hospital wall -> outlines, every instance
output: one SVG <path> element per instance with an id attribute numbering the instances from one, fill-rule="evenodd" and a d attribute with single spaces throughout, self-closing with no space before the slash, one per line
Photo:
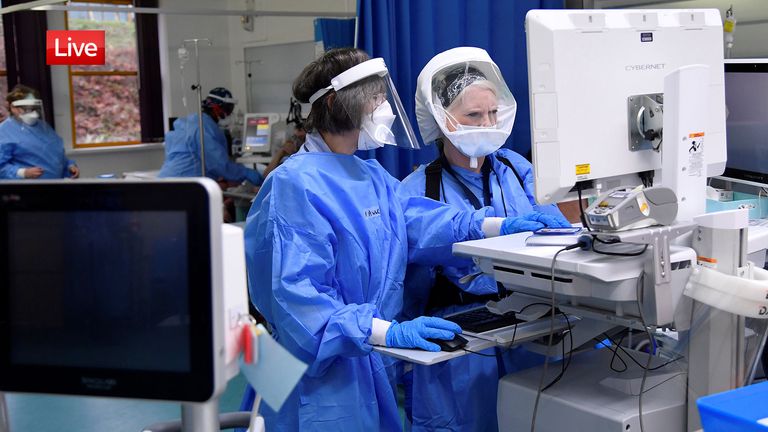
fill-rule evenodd
<path id="1" fill-rule="evenodd" d="M 195 81 L 195 64 L 193 54 L 182 73 L 179 67 L 178 49 L 186 38 L 210 38 L 214 45 L 200 47 L 200 73 L 203 92 L 215 86 L 226 86 L 241 101 L 240 108 L 246 111 L 247 90 L 244 65 L 235 63 L 245 58 L 245 50 L 251 48 L 314 41 L 313 17 L 256 17 L 253 32 L 242 29 L 240 16 L 160 15 L 158 20 L 161 52 L 162 99 L 165 122 L 167 127 L 167 118 L 184 116 L 196 110 L 197 100 L 195 94 L 187 89 Z M 107 149 L 72 149 L 69 92 L 65 67 L 53 67 L 52 71 L 55 118 L 58 133 L 64 140 L 69 155 L 78 161 L 84 177 L 105 173 L 159 169 L 164 157 L 162 144 L 148 144 Z M 663 8 L 687 8 L 712 7 L 720 9 L 722 15 L 732 3 L 738 19 L 733 57 L 768 57 L 768 10 L 765 6 L 765 0 L 695 0 L 660 2 L 644 5 L 644 1 L 604 0 L 594 2 L 597 7 L 615 7 L 619 4 L 635 4 L 630 7 Z M 252 5 L 255 10 L 278 11 L 311 11 L 337 13 L 355 13 L 357 0 L 236 0 L 211 2 L 204 0 L 160 0 L 159 7 L 242 10 Z M 64 29 L 64 13 L 47 11 L 50 29 Z M 281 58 L 263 58 L 262 62 L 281 62 Z M 287 112 L 289 94 L 285 94 L 285 108 Z M 185 92 L 187 97 L 186 108 L 181 100 Z M 258 80 L 258 73 L 251 79 Z"/>
<path id="2" fill-rule="evenodd" d="M 213 42 L 211 46 L 200 45 L 200 81 L 204 93 L 216 86 L 228 87 L 240 101 L 240 108 L 246 112 L 246 83 L 244 66 L 235 62 L 243 59 L 246 48 L 314 41 L 314 17 L 256 17 L 253 32 L 243 30 L 239 16 L 177 15 L 167 14 L 158 18 L 164 122 L 166 129 L 168 117 L 181 117 L 196 111 L 197 97 L 189 88 L 196 80 L 195 59 L 190 45 L 190 59 L 181 70 L 178 51 L 185 39 L 208 38 Z M 106 173 L 117 173 L 159 169 L 164 159 L 163 145 L 155 143 L 104 149 L 72 149 L 71 114 L 66 67 L 52 67 L 55 119 L 58 134 L 63 138 L 68 155 L 77 161 L 85 178 Z M 237 0 L 211 2 L 204 0 L 159 0 L 159 7 L 173 9 L 219 9 L 242 10 L 253 5 L 254 10 L 308 12 L 355 13 L 356 0 L 257 0 L 253 1 Z M 64 29 L 64 12 L 48 12 L 49 29 Z M 264 58 L 263 62 L 280 62 L 279 58 L 274 59 Z M 285 110 L 287 114 L 289 94 L 285 94 Z M 183 102 L 182 96 L 186 96 L 186 107 Z"/>
<path id="3" fill-rule="evenodd" d="M 732 5 L 737 22 L 735 33 L 735 41 L 732 58 L 763 58 L 768 57 L 768 2 L 764 0 L 692 0 L 660 2 L 656 1 L 644 6 L 642 1 L 608 0 L 604 1 L 596 1 L 595 6 L 614 7 L 623 3 L 637 4 L 630 8 L 714 8 L 720 10 L 721 15 L 724 19 L 726 10 Z"/>

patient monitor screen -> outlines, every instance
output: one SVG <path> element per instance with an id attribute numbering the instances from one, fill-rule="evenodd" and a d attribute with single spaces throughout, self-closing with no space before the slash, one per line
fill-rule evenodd
<path id="1" fill-rule="evenodd" d="M 727 135 L 727 167 L 757 173 L 768 173 L 768 71 L 764 73 L 732 72 L 725 74 L 725 95 L 727 111 L 726 117 Z"/>
<path id="2" fill-rule="evenodd" d="M 247 116 L 245 120 L 244 145 L 245 150 L 253 152 L 266 152 L 270 151 L 271 128 L 268 116 Z"/>
<path id="3" fill-rule="evenodd" d="M 10 364 L 178 372 L 190 371 L 190 318 L 188 292 L 188 260 L 187 217 L 184 211 L 12 211 L 8 213 L 9 285 L 9 302 L 11 349 Z"/>

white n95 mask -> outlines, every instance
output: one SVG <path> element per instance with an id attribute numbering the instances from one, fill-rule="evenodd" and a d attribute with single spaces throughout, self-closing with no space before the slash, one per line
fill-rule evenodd
<path id="1" fill-rule="evenodd" d="M 39 116 L 38 112 L 34 111 L 30 112 L 19 115 L 19 119 L 25 124 L 31 126 L 35 125 L 38 121 L 40 116 Z"/>
<path id="2" fill-rule="evenodd" d="M 371 114 L 363 116 L 358 143 L 358 150 L 370 150 L 379 148 L 385 145 L 396 145 L 395 135 L 392 131 L 392 126 L 396 118 L 389 103 L 385 101 L 375 109 Z"/>

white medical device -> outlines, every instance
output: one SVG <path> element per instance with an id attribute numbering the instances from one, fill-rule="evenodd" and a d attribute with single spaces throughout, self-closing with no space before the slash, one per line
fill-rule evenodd
<path id="1" fill-rule="evenodd" d="M 243 231 L 238 227 L 222 224 L 220 187 L 208 178 L 186 180 L 144 181 L 75 181 L 5 182 L 0 187 L 0 250 L 14 252 L 0 254 L 0 359 L 0 392 L 44 393 L 180 401 L 186 431 L 218 431 L 218 399 L 228 380 L 237 374 L 241 322 L 248 314 Z"/>
<path id="2" fill-rule="evenodd" d="M 242 154 L 270 154 L 272 147 L 272 141 L 273 125 L 279 121 L 279 114 L 275 113 L 247 113 L 244 117 L 242 143 Z"/>
<path id="3" fill-rule="evenodd" d="M 645 188 L 638 186 L 636 187 L 617 187 L 600 196 L 585 212 L 590 229 L 607 232 L 625 230 L 656 225 L 668 225 L 674 223 L 678 211 L 677 197 L 671 189 L 664 187 L 655 187 Z"/>
<path id="4" fill-rule="evenodd" d="M 664 101 L 665 77 L 683 66 L 708 65 L 703 90 L 708 97 L 701 121 L 707 127 L 703 166 L 706 177 L 722 174 L 726 162 L 722 30 L 722 23 L 718 10 L 705 10 L 581 10 L 558 11 L 532 10 L 526 16 L 531 114 L 532 146 L 534 164 L 536 200 L 541 204 L 561 201 L 578 182 L 592 182 L 591 186 L 604 190 L 619 186 L 635 186 L 641 183 L 636 173 L 659 170 L 662 166 L 661 152 L 679 137 L 659 133 L 659 114 L 669 114 L 660 103 Z"/>
<path id="5" fill-rule="evenodd" d="M 722 24 L 718 10 L 535 10 L 528 13 L 526 21 L 536 201 L 543 204 L 562 200 L 577 185 L 606 192 L 618 186 L 661 185 L 673 190 L 677 201 L 665 196 L 659 201 L 664 207 L 678 204 L 677 221 L 664 226 L 595 234 L 591 250 L 566 250 L 561 246 L 524 247 L 526 233 L 454 244 L 454 254 L 472 258 L 480 268 L 518 296 L 530 296 L 548 304 L 553 296 L 558 309 L 583 319 L 572 329 L 573 343 L 558 342 L 551 353 L 588 344 L 606 331 L 629 328 L 645 332 L 654 327 L 671 327 L 680 338 L 671 364 L 653 371 L 630 367 L 627 373 L 619 374 L 597 359 L 608 352 L 594 353 L 595 360 L 574 353 L 575 370 L 566 372 L 562 380 L 542 394 L 542 383 L 551 382 L 560 367 L 553 367 L 544 381 L 543 366 L 508 375 L 499 384 L 497 409 L 500 430 L 530 430 L 533 412 L 539 413 L 536 431 L 579 430 L 627 431 L 640 429 L 667 432 L 692 431 L 701 428 L 694 400 L 698 397 L 745 384 L 754 368 L 757 342 L 765 333 L 765 325 L 748 325 L 736 312 L 741 303 L 749 304 L 751 316 L 759 316 L 763 304 L 741 297 L 724 308 L 704 299 L 733 297 L 729 284 L 718 283 L 720 276 L 698 270 L 704 260 L 725 276 L 742 277 L 748 256 L 757 242 L 748 241 L 745 217 L 731 224 L 706 223 L 697 216 L 704 212 L 706 177 L 723 173 L 726 157 Z M 606 214 L 637 216 L 643 206 L 630 190 L 606 204 Z M 610 229 L 622 228 L 626 220 L 603 224 Z M 716 222 L 735 216 L 711 215 Z M 683 291 L 695 291 L 697 302 Z M 643 393 L 645 399 L 640 406 L 637 395 Z M 751 283 L 747 288 L 765 284 Z"/>

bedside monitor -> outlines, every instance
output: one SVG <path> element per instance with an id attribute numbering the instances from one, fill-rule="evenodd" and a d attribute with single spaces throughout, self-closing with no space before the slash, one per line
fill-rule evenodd
<path id="1" fill-rule="evenodd" d="M 274 113 L 249 113 L 244 115 L 244 122 L 242 144 L 243 153 L 258 153 L 267 154 L 271 152 L 272 130 L 273 126 L 279 119 L 279 115 Z"/>
<path id="2" fill-rule="evenodd" d="M 725 61 L 725 71 L 726 126 L 728 145 L 728 157 L 724 176 L 737 181 L 756 184 L 763 187 L 768 186 L 768 59 L 735 59 Z"/>
<path id="3" fill-rule="evenodd" d="M 665 76 L 684 66 L 699 64 L 709 66 L 709 97 L 704 162 L 707 176 L 720 175 L 725 167 L 726 151 L 723 63 L 722 20 L 717 9 L 679 10 L 531 10 L 526 17 L 526 28 L 533 159 L 535 180 L 535 199 L 542 204 L 563 200 L 578 181 L 602 183 L 603 191 L 615 186 L 641 184 L 636 172 L 661 170 L 661 153 L 648 146 L 633 147 L 632 133 L 639 128 L 639 118 L 631 112 L 632 102 L 638 100 L 637 95 L 663 94 Z"/>
<path id="4" fill-rule="evenodd" d="M 225 320 L 223 281 L 221 191 L 211 179 L 185 181 L 175 180 L 153 182 L 93 181 L 9 182 L 0 184 L 0 298 L 0 391 L 124 397 L 201 403 L 222 392 L 226 383 Z M 243 256 L 242 292 L 245 297 Z"/>

